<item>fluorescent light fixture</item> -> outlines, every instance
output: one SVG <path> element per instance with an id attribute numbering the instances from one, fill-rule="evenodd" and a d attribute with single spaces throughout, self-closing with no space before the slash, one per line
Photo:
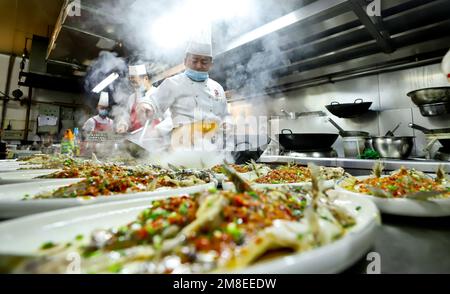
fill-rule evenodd
<path id="1" fill-rule="evenodd" d="M 98 94 L 99 93 L 102 91 L 112 83 L 119 77 L 119 74 L 115 73 L 112 73 L 95 87 L 92 91 L 93 92 Z"/>

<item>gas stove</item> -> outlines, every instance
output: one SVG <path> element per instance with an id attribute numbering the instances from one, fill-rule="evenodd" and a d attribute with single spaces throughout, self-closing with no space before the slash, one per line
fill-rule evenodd
<path id="1" fill-rule="evenodd" d="M 330 149 L 309 150 L 288 150 L 280 152 L 280 155 L 285 156 L 304 158 L 308 157 L 311 158 L 333 158 L 338 156 L 337 152 L 332 148 L 328 148 Z"/>

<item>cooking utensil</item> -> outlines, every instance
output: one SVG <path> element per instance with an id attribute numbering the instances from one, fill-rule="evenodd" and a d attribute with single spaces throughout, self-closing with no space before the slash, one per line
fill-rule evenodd
<path id="1" fill-rule="evenodd" d="M 439 102 L 441 103 L 424 104 L 419 106 L 420 111 L 422 115 L 423 116 L 427 117 L 432 116 L 436 116 L 445 114 L 450 113 L 450 102 Z"/>
<path id="2" fill-rule="evenodd" d="M 286 150 L 298 151 L 319 150 L 329 149 L 334 143 L 338 139 L 338 134 L 324 133 L 294 133 L 289 129 L 283 129 L 279 135 L 278 133 L 278 140 L 282 147 Z"/>
<path id="3" fill-rule="evenodd" d="M 124 141 L 126 146 L 126 150 L 134 157 L 141 157 L 145 156 L 154 151 L 161 146 L 161 138 L 145 138 L 150 122 L 150 120 L 147 120 L 142 128 L 136 130 L 130 133 Z"/>
<path id="4" fill-rule="evenodd" d="M 450 87 L 435 87 L 433 88 L 426 88 L 412 91 L 407 94 L 417 106 L 422 106 L 420 105 L 428 104 L 446 102 L 450 102 Z"/>
<path id="5" fill-rule="evenodd" d="M 434 129 L 431 130 L 419 125 L 413 123 L 409 123 L 409 127 L 416 129 L 423 132 L 424 134 L 429 135 L 442 135 L 440 134 L 446 135 L 446 134 L 450 135 L 450 128 Z M 438 139 L 439 143 L 443 146 L 444 150 L 449 151 L 450 151 L 450 139 Z"/>
<path id="6" fill-rule="evenodd" d="M 346 131 L 338 125 L 335 121 L 330 118 L 329 117 L 329 122 L 339 130 L 339 134 L 343 137 L 368 137 L 371 135 L 367 132 L 359 131 Z"/>
<path id="7" fill-rule="evenodd" d="M 383 136 L 385 137 L 372 137 L 372 145 L 375 150 L 379 153 L 381 157 L 385 158 L 389 158 L 400 159 L 407 158 L 411 153 L 413 146 L 414 140 L 414 136 L 393 137 L 389 137 Z"/>
<path id="8" fill-rule="evenodd" d="M 387 137 L 392 137 L 394 136 L 394 132 L 400 127 L 401 123 L 401 122 L 395 127 L 394 128 L 394 129 L 388 131 L 385 135 Z"/>
<path id="9" fill-rule="evenodd" d="M 235 140 L 236 144 L 235 145 L 235 150 L 231 152 L 231 154 L 236 164 L 245 164 L 251 161 L 257 161 L 261 156 L 264 152 L 271 141 L 271 138 L 267 136 L 257 135 L 248 135 L 241 137 L 236 137 Z"/>
<path id="10" fill-rule="evenodd" d="M 357 99 L 352 103 L 341 103 L 334 101 L 330 103 L 332 104 L 324 106 L 328 109 L 329 112 L 338 117 L 343 118 L 351 118 L 359 116 L 367 112 L 372 104 L 372 102 L 365 102 L 361 99 Z"/>
<path id="11" fill-rule="evenodd" d="M 295 112 L 287 112 L 286 110 L 282 109 L 281 108 L 281 112 L 285 114 L 289 119 L 296 119 L 297 117 L 297 113 Z"/>

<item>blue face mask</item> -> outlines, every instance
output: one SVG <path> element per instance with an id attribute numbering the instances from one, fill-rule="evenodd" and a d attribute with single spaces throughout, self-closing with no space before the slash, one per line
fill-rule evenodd
<path id="1" fill-rule="evenodd" d="M 198 82 L 202 82 L 206 81 L 209 77 L 209 76 L 208 72 L 201 72 L 190 69 L 186 69 L 185 72 L 186 75 L 192 80 Z"/>
<path id="2" fill-rule="evenodd" d="M 141 97 L 145 96 L 146 92 L 146 89 L 144 85 L 141 85 L 138 90 L 141 96 Z"/>
<path id="3" fill-rule="evenodd" d="M 100 109 L 102 110 L 98 110 L 100 111 L 98 112 L 101 117 L 105 118 L 108 114 L 109 113 L 107 109 Z"/>

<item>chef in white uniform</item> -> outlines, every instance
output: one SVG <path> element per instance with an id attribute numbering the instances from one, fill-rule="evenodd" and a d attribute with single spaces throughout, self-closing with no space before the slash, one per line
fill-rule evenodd
<path id="1" fill-rule="evenodd" d="M 153 95 L 147 95 L 145 99 L 139 103 L 137 110 L 140 115 L 148 118 L 160 115 L 169 109 L 171 113 L 173 128 L 171 136 L 171 142 L 172 148 L 183 147 L 194 147 L 196 142 L 206 140 L 212 143 L 217 139 L 220 129 L 224 127 L 225 118 L 229 115 L 224 89 L 221 85 L 209 77 L 208 73 L 211 68 L 213 63 L 212 52 L 212 47 L 210 43 L 191 42 L 186 52 L 186 56 L 184 61 L 185 67 L 185 71 L 172 77 L 166 79 L 158 88 Z"/>
<path id="2" fill-rule="evenodd" d="M 109 106 L 109 96 L 107 92 L 101 92 L 100 97 L 97 108 L 98 115 L 90 118 L 86 121 L 82 128 L 86 132 L 108 132 L 113 131 L 113 127 L 114 121 L 108 117 L 109 111 L 108 112 Z"/>

